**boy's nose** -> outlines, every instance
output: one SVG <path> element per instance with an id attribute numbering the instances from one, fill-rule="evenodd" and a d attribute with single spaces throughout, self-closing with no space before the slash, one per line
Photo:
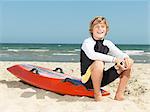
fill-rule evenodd
<path id="1" fill-rule="evenodd" d="M 97 29 L 100 31 L 103 29 L 101 28 Z"/>

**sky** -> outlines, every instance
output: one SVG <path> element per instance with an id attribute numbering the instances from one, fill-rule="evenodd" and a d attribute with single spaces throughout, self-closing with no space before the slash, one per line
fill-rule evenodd
<path id="1" fill-rule="evenodd" d="M 69 43 L 74 44 L 76 43 L 81 44 L 86 37 L 87 39 L 90 35 L 88 30 L 90 21 L 96 16 L 104 16 L 108 20 L 110 29 L 108 35 L 104 38 L 108 39 L 117 44 L 150 44 L 150 2 L 147 0 L 124 0 L 120 1 L 116 0 L 75 0 L 25 0 L 1 0 L 0 3 L 0 43 Z"/>

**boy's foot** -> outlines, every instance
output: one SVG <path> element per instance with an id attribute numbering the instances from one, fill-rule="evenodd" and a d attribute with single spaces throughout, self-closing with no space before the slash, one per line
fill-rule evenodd
<path id="1" fill-rule="evenodd" d="M 102 96 L 101 92 L 97 93 L 94 93 L 94 97 L 95 101 L 101 101 L 102 100 Z"/>
<path id="2" fill-rule="evenodd" d="M 119 101 L 123 101 L 125 99 L 123 95 L 116 95 L 114 99 Z"/>

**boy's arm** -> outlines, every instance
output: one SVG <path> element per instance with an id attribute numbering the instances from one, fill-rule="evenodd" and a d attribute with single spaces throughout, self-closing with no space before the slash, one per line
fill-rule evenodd
<path id="1" fill-rule="evenodd" d="M 114 62 L 115 61 L 115 57 L 108 55 L 97 52 L 95 52 L 94 48 L 94 44 L 90 42 L 84 42 L 82 46 L 82 49 L 88 57 L 89 59 L 94 60 L 98 60 L 106 62 Z"/>
<path id="2" fill-rule="evenodd" d="M 123 61 L 127 70 L 128 67 L 128 69 L 132 69 L 131 68 L 134 62 L 127 54 L 122 52 L 119 48 L 114 45 L 111 41 L 107 40 L 106 43 L 109 48 L 109 53 L 116 57 L 115 62 L 116 64 L 117 62 L 117 66 L 119 62 L 119 65 L 121 61 L 122 62 Z"/>
<path id="3" fill-rule="evenodd" d="M 106 43 L 109 49 L 110 56 L 111 55 L 121 59 L 129 58 L 129 57 L 126 53 L 122 53 L 124 52 L 122 51 L 110 41 L 108 40 L 107 39 Z"/>

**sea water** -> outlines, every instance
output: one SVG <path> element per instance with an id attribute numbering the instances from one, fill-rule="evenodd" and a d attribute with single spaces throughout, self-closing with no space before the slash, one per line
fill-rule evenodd
<path id="1" fill-rule="evenodd" d="M 79 62 L 80 60 L 80 50 L 81 44 L 5 44 L 7 43 L 3 44 L 1 42 L 0 47 L 0 61 L 29 61 L 54 62 Z M 127 53 L 130 57 L 134 59 L 135 62 L 140 63 L 150 63 L 150 45 L 117 45 L 123 52 Z"/>

